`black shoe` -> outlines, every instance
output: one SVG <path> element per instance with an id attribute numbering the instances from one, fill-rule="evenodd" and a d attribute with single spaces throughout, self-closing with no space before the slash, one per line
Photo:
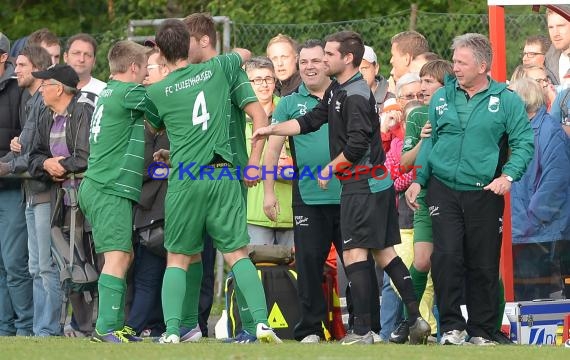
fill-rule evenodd
<path id="1" fill-rule="evenodd" d="M 500 345 L 512 345 L 514 344 L 506 334 L 499 330 L 498 330 L 490 336 L 490 339 Z"/>
<path id="2" fill-rule="evenodd" d="M 398 325 L 396 328 L 390 335 L 389 341 L 393 343 L 402 344 L 409 340 L 408 339 L 410 331 L 409 329 L 409 325 L 407 320 L 402 320 Z"/>

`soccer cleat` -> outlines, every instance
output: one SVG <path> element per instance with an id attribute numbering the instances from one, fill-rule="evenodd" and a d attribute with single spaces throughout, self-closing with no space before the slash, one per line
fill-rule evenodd
<path id="1" fill-rule="evenodd" d="M 180 337 L 177 335 L 173 334 L 167 335 L 167 333 L 163 333 L 161 337 L 158 339 L 157 343 L 162 344 L 176 344 L 180 343 Z"/>
<path id="2" fill-rule="evenodd" d="M 413 325 L 409 326 L 409 344 L 412 345 L 423 344 L 427 344 L 427 339 L 431 334 L 431 328 L 429 324 L 422 317 L 418 317 Z"/>
<path id="3" fill-rule="evenodd" d="M 481 337 L 470 337 L 468 341 L 464 343 L 464 345 L 468 345 L 485 346 L 494 346 L 497 344 L 496 343 L 488 339 Z"/>
<path id="4" fill-rule="evenodd" d="M 564 344 L 565 348 L 570 348 L 570 339 L 568 339 L 567 341 L 566 339 L 565 346 Z"/>
<path id="5" fill-rule="evenodd" d="M 410 334 L 410 330 L 408 321 L 405 319 L 401 320 L 396 328 L 390 335 L 389 342 L 399 344 L 403 344 L 407 341 Z"/>
<path id="6" fill-rule="evenodd" d="M 183 342 L 199 342 L 202 337 L 202 333 L 200 328 L 197 324 L 195 328 L 190 329 L 183 327 L 180 328 L 180 341 Z"/>
<path id="7" fill-rule="evenodd" d="M 352 332 L 347 333 L 345 337 L 340 341 L 342 346 L 343 345 L 353 345 L 355 344 L 370 345 L 374 344 L 374 340 L 371 331 L 363 335 L 359 335 Z"/>
<path id="8" fill-rule="evenodd" d="M 452 330 L 444 333 L 441 338 L 440 343 L 443 345 L 463 345 L 467 336 L 467 332 L 464 330 Z"/>
<path id="9" fill-rule="evenodd" d="M 515 344 L 512 341 L 506 334 L 499 330 L 495 331 L 490 337 L 490 341 L 491 340 L 500 345 L 511 345 Z"/>
<path id="10" fill-rule="evenodd" d="M 310 334 L 312 335 L 308 335 L 301 340 L 300 343 L 308 344 L 309 343 L 319 343 L 321 339 L 320 338 L 319 336 L 315 334 Z"/>
<path id="11" fill-rule="evenodd" d="M 126 326 L 126 325 L 118 332 L 121 332 L 124 338 L 125 338 L 129 341 L 127 342 L 140 342 L 144 340 L 142 338 L 137 336 L 135 331 L 129 326 Z"/>
<path id="12" fill-rule="evenodd" d="M 258 323 L 257 326 L 256 331 L 256 335 L 257 339 L 261 342 L 272 343 L 282 343 L 282 341 L 275 333 L 272 328 L 262 323 Z"/>
<path id="13" fill-rule="evenodd" d="M 226 343 L 236 343 L 243 344 L 254 343 L 257 341 L 257 337 L 251 334 L 246 330 L 243 330 L 236 334 L 237 335 L 233 338 L 229 338 L 224 340 L 223 342 Z"/>
<path id="14" fill-rule="evenodd" d="M 129 341 L 123 334 L 121 331 L 112 331 L 107 333 L 101 334 L 96 330 L 95 330 L 93 335 L 90 341 L 96 343 L 128 343 Z"/>

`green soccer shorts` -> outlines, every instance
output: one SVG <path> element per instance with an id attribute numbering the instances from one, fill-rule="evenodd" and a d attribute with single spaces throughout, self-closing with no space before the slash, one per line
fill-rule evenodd
<path id="1" fill-rule="evenodd" d="M 91 225 L 96 253 L 103 253 L 111 251 L 117 251 L 132 252 L 132 210 L 133 204 L 131 200 L 120 196 L 107 194 L 103 192 L 94 184 L 92 180 L 85 178 L 81 183 L 79 191 L 79 205 L 84 215 Z"/>

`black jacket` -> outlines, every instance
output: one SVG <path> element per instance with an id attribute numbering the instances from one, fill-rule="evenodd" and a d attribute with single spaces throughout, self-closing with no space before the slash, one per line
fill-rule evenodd
<path id="1" fill-rule="evenodd" d="M 10 142 L 14 137 L 19 135 L 22 128 L 19 115 L 20 101 L 22 91 L 18 86 L 17 80 L 14 76 L 14 67 L 12 63 L 6 61 L 5 66 L 5 71 L 0 80 L 0 158 L 10 151 Z"/>
<path id="2" fill-rule="evenodd" d="M 134 207 L 134 230 L 146 228 L 155 224 L 162 224 L 164 219 L 164 205 L 168 182 L 166 179 L 162 180 L 155 180 L 149 177 L 145 170 L 144 175 L 142 189 L 140 200 Z M 169 149 L 169 143 L 166 133 L 154 134 L 145 128 L 145 152 L 144 157 L 145 169 L 148 169 L 149 165 L 153 162 L 153 153 L 160 149 Z"/>
<path id="3" fill-rule="evenodd" d="M 376 101 L 370 89 L 360 73 L 343 84 L 333 81 L 327 90 L 321 102 L 314 107 L 312 111 L 297 119 L 299 123 L 302 134 L 318 130 L 323 124 L 329 122 L 329 144 L 331 160 L 335 158 L 342 153 L 351 162 L 350 173 L 354 175 L 356 166 L 366 166 L 370 169 L 375 166 L 380 166 L 384 163 L 385 155 L 381 145 L 378 116 L 376 110 Z M 370 174 L 351 177 L 347 182 L 359 179 L 363 180 L 371 177 Z"/>
<path id="4" fill-rule="evenodd" d="M 89 153 L 89 144 L 90 122 L 94 108 L 90 103 L 79 100 L 81 94 L 77 94 L 73 98 L 67 108 L 66 137 L 67 146 L 71 155 L 59 162 L 66 169 L 66 174 L 73 173 L 80 173 L 86 170 Z M 43 114 L 38 124 L 38 130 L 34 140 L 29 159 L 29 169 L 30 175 L 44 181 L 51 180 L 50 175 L 43 169 L 43 164 L 46 159 L 53 157 L 50 150 L 50 133 L 53 123 L 53 111 L 47 109 Z"/>
<path id="5" fill-rule="evenodd" d="M 0 158 L 10 152 L 10 141 L 16 136 L 20 134 L 22 127 L 19 114 L 20 102 L 22 91 L 18 86 L 17 80 L 14 76 L 14 65 L 8 61 L 5 64 L 5 72 L 0 78 Z M 14 180 L 0 179 L 0 189 L 5 188 L 17 188 L 21 185 L 19 180 Z"/>

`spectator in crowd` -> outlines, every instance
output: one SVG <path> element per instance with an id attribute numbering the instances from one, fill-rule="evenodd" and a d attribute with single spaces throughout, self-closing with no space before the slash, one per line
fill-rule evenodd
<path id="1" fill-rule="evenodd" d="M 275 195 L 282 206 L 277 216 L 270 218 L 266 216 L 263 210 L 263 187 L 256 187 L 248 190 L 247 211 L 248 230 L 251 245 L 270 245 L 277 244 L 293 248 L 293 218 L 291 204 L 291 198 L 292 188 L 291 181 L 281 177 L 275 185 Z M 274 96 L 275 80 L 275 75 L 272 61 L 265 57 L 256 57 L 244 63 L 244 67 L 258 99 L 265 112 L 268 119 L 272 118 L 273 112 L 280 98 Z M 278 167 L 291 166 L 292 163 L 286 141 L 280 152 Z M 246 141 L 250 139 L 253 132 L 251 120 L 246 125 Z"/>
<path id="2" fill-rule="evenodd" d="M 415 31 L 404 31 L 393 36 L 391 40 L 391 53 L 390 64 L 393 66 L 390 73 L 391 77 L 391 86 L 390 91 L 395 92 L 395 86 L 400 77 L 409 72 L 411 72 L 410 66 L 412 65 L 412 61 L 419 55 L 430 51 L 429 45 L 427 39 L 421 34 Z M 421 67 L 421 63 L 415 66 Z"/>
<path id="3" fill-rule="evenodd" d="M 95 65 L 97 46 L 97 41 L 91 35 L 84 33 L 80 33 L 68 38 L 66 45 L 66 50 L 64 53 L 64 62 L 72 67 L 78 75 L 80 80 L 78 87 L 81 91 L 82 97 L 87 98 L 93 102 L 93 106 L 96 106 L 97 99 L 101 92 L 106 87 L 106 83 L 96 78 L 92 77 L 92 72 Z"/>
<path id="4" fill-rule="evenodd" d="M 325 48 L 325 64 L 329 66 L 326 74 L 336 79 L 329 88 L 324 99 L 312 110 L 299 118 L 258 130 L 254 135 L 254 139 L 269 135 L 289 136 L 316 131 L 328 121 L 329 127 L 330 153 L 333 160 L 325 166 L 318 181 L 321 188 L 327 188 L 328 181 L 334 173 L 341 171 L 344 178 L 341 199 L 341 228 L 343 243 L 343 257 L 354 303 L 354 329 L 342 340 L 342 344 L 372 344 L 370 304 L 369 292 L 371 267 L 367 260 L 370 250 L 379 265 L 391 276 L 409 311 L 412 323 L 410 343 L 423 343 L 430 333 L 430 327 L 419 315 L 418 304 L 415 299 L 409 274 L 401 260 L 394 252 L 393 245 L 400 243 L 394 190 L 390 179 L 374 177 L 369 173 L 356 175 L 354 164 L 364 164 L 370 168 L 383 164 L 385 155 L 381 147 L 375 100 L 368 86 L 358 71 L 364 52 L 364 46 L 359 34 L 349 31 L 343 31 L 328 36 Z"/>
<path id="5" fill-rule="evenodd" d="M 96 253 L 104 255 L 104 263 L 98 282 L 99 301 L 97 322 L 92 342 L 133 342 L 140 341 L 132 329 L 124 324 L 126 285 L 125 277 L 133 258 L 132 247 L 132 212 L 133 202 L 139 201 L 142 189 L 142 174 L 144 163 L 144 115 L 145 93 L 142 83 L 147 74 L 147 56 L 148 48 L 131 41 L 118 41 L 110 49 L 107 58 L 112 79 L 101 94 L 93 117 L 89 143 L 90 147 L 89 164 L 79 192 L 79 200 L 81 208 L 92 227 Z"/>
<path id="6" fill-rule="evenodd" d="M 79 33 L 71 37 L 67 40 L 66 47 L 64 54 L 64 62 L 75 70 L 79 78 L 79 82 L 77 87 L 80 91 L 82 101 L 89 101 L 95 108 L 99 95 L 106 86 L 106 83 L 95 78 L 91 74 L 95 63 L 97 47 L 97 42 L 91 35 L 84 33 Z M 79 337 L 90 336 L 93 330 L 93 324 L 94 302 L 85 298 L 84 293 L 88 290 L 92 299 L 96 296 L 94 290 L 86 289 L 85 286 L 81 286 L 77 290 L 73 290 L 69 296 L 72 309 L 73 309 L 71 323 L 64 328 L 64 336 L 75 337 Z M 103 262 L 102 257 L 99 257 L 99 262 Z"/>
<path id="7" fill-rule="evenodd" d="M 50 225 L 51 219 L 50 189 L 52 185 L 52 181 L 42 181 L 34 179 L 23 179 L 23 185 L 26 207 L 26 218 L 28 238 L 29 271 L 33 280 L 33 298 L 34 309 L 33 332 L 35 336 L 54 336 L 61 335 L 62 330 L 60 322 L 63 297 L 58 269 L 51 255 L 51 248 L 52 242 Z M 28 170 L 29 155 L 40 117 L 46 109 L 39 90 L 42 81 L 31 76 L 33 71 L 45 71 L 51 64 L 51 56 L 43 47 L 26 45 L 22 50 L 16 61 L 15 73 L 17 77 L 19 86 L 29 92 L 30 98 L 20 105 L 20 117 L 26 120 L 21 135 L 14 139 L 11 146 L 12 151 L 0 159 L 0 169 L 6 165 L 11 174 L 21 174 Z M 4 171 L 0 170 L 0 175 L 4 175 Z"/>
<path id="8" fill-rule="evenodd" d="M 525 102 L 526 110 L 535 138 L 534 156 L 521 180 L 513 183 L 511 191 L 512 231 L 514 270 L 514 277 L 522 281 L 543 278 L 550 279 L 545 283 L 532 282 L 528 285 L 515 282 L 515 295 L 517 300 L 529 300 L 550 298 L 552 294 L 560 290 L 561 285 L 570 275 L 570 262 L 567 255 L 570 251 L 570 178 L 570 141 L 562 129 L 560 123 L 547 114 L 541 86 L 530 78 L 524 78 L 511 82 L 510 86 Z M 551 276 L 557 279 L 556 286 L 550 283 Z M 567 299 L 570 295 L 563 289 L 563 294 Z"/>
<path id="9" fill-rule="evenodd" d="M 172 181 L 179 173 L 175 168 L 170 181 L 166 200 L 165 247 L 168 251 L 167 266 L 164 277 L 162 295 L 166 333 L 159 339 L 160 343 L 179 343 L 186 329 L 192 329 L 198 325 L 198 307 L 197 294 L 201 282 L 202 270 L 200 255 L 203 244 L 203 233 L 205 229 L 212 235 L 215 246 L 223 252 L 226 261 L 233 271 L 236 284 L 245 298 L 245 304 L 237 304 L 248 307 L 256 325 L 256 338 L 263 342 L 282 342 L 267 324 L 267 308 L 263 288 L 254 266 L 248 256 L 246 246 L 249 242 L 246 225 L 245 203 L 240 185 L 230 179 L 192 181 L 190 175 L 196 176 L 200 170 L 194 168 L 181 175 L 183 180 Z M 190 158 L 201 166 L 210 165 L 218 174 L 233 165 L 228 133 L 230 110 L 229 96 L 230 86 L 243 59 L 251 56 L 248 50 L 236 49 L 234 53 L 217 57 L 214 61 L 188 66 L 190 35 L 184 23 L 173 18 L 162 23 L 157 33 L 156 42 L 172 73 L 165 80 L 150 86 L 147 91 L 147 120 L 156 128 L 167 127 L 174 156 L 172 160 L 175 164 Z M 201 78 L 200 86 L 184 87 L 171 94 L 164 91 L 180 81 L 192 77 Z M 183 121 L 196 103 L 204 112 L 192 123 Z M 189 204 L 195 204 L 187 209 L 195 215 L 189 221 L 186 212 L 176 211 L 181 207 L 187 208 Z M 202 73 L 212 75 L 206 80 L 198 76 Z M 202 208 L 203 203 L 211 204 L 207 209 Z M 189 187 L 188 184 L 201 185 Z M 189 239 L 187 234 L 194 234 Z M 205 201 L 195 201 L 201 198 Z"/>
<path id="10" fill-rule="evenodd" d="M 28 268 L 28 258 L 27 237 L 24 200 L 20 189 L 21 181 L 17 179 L 0 179 L 0 243 L 0 297 L 2 305 L 0 309 L 0 336 L 28 336 L 33 334 L 33 319 L 32 280 Z M 10 46 L 10 41 L 7 36 L 0 32 L 0 115 L 0 158 L 10 151 L 11 140 L 20 134 L 25 119 L 20 119 L 20 100 L 21 94 L 17 80 L 14 76 L 14 64 L 9 60 Z"/>
<path id="11" fill-rule="evenodd" d="M 547 74 L 547 70 L 543 66 L 531 65 L 519 65 L 515 69 L 511 78 L 511 81 L 513 81 L 523 77 L 530 78 L 536 81 L 540 86 L 542 90 L 545 101 L 546 106 L 548 112 L 557 95 L 555 87 L 552 84 Z"/>
<path id="12" fill-rule="evenodd" d="M 522 54 L 522 64 L 526 66 L 530 66 L 531 65 L 543 67 L 545 66 L 545 60 L 546 54 L 549 49 L 551 45 L 551 41 L 547 36 L 541 35 L 533 35 L 526 38 Z"/>
<path id="13" fill-rule="evenodd" d="M 395 95 L 389 91 L 389 82 L 379 73 L 380 67 L 376 54 L 371 46 L 365 46 L 365 50 L 359 70 L 373 93 L 376 101 L 378 114 L 382 113 L 384 103 L 387 99 L 396 97 Z"/>
<path id="14" fill-rule="evenodd" d="M 167 187 L 167 182 L 161 179 L 154 179 L 143 169 L 143 181 L 140 201 L 133 207 L 133 226 L 136 238 L 134 250 L 133 289 L 133 299 L 126 321 L 126 325 L 133 329 L 138 336 L 145 330 L 150 330 L 149 335 L 153 337 L 159 337 L 165 330 L 162 314 L 160 291 L 166 263 L 164 245 L 164 204 Z M 169 70 L 154 43 L 150 43 L 151 48 L 146 66 L 147 74 L 142 84 L 147 86 L 162 80 L 169 74 Z M 169 143 L 165 131 L 154 132 L 145 126 L 144 169 L 148 169 L 153 161 L 153 154 L 160 149 L 169 149 Z"/>
<path id="15" fill-rule="evenodd" d="M 246 124 L 245 113 L 252 121 L 254 130 L 268 124 L 267 117 L 256 96 L 245 71 L 239 69 L 231 88 L 231 108 L 229 132 L 230 136 L 230 147 L 237 165 L 243 169 L 248 165 L 254 165 L 258 167 L 261 161 L 263 146 L 262 142 L 253 145 L 249 154 L 246 147 L 245 132 Z M 218 55 L 216 48 L 216 29 L 214 21 L 209 13 L 195 13 L 185 17 L 184 22 L 190 33 L 190 45 L 189 62 L 194 63 L 201 63 L 209 60 Z M 199 303 L 199 322 L 203 336 L 208 337 L 208 319 L 213 302 L 214 290 L 214 268 L 216 252 L 213 246 L 213 241 L 209 233 L 204 234 L 204 248 L 202 252 L 203 275 Z M 255 333 L 255 325 L 251 316 L 239 308 L 243 331 L 235 337 L 235 342 L 241 342 L 242 338 Z M 247 188 L 257 185 L 259 180 L 243 179 L 242 186 L 242 194 L 247 201 Z M 245 302 L 240 291 L 236 288 L 236 292 L 241 304 Z M 252 168 L 248 173 L 254 178 L 260 174 Z"/>
<path id="16" fill-rule="evenodd" d="M 60 62 L 61 47 L 58 37 L 47 28 L 43 28 L 38 30 L 37 30 L 30 34 L 27 41 L 27 45 L 30 46 L 36 45 L 41 47 L 45 49 L 50 55 L 51 59 L 51 63 L 54 65 Z"/>
<path id="17" fill-rule="evenodd" d="M 382 146 L 385 152 L 389 151 L 392 140 L 396 137 L 403 139 L 404 132 L 403 129 L 402 122 L 405 121 L 403 114 L 403 109 L 407 103 L 415 99 L 416 100 L 422 101 L 423 97 L 420 87 L 420 79 L 418 73 L 407 73 L 402 75 L 397 82 L 395 95 L 398 109 L 394 109 L 391 107 L 382 113 L 380 117 L 380 126 L 382 142 Z"/>
<path id="18" fill-rule="evenodd" d="M 499 265 L 504 194 L 509 191 L 512 181 L 520 179 L 532 157 L 533 139 L 522 101 L 503 84 L 497 83 L 488 76 L 492 58 L 490 42 L 484 35 L 469 33 L 455 37 L 452 44 L 455 79 L 447 77 L 444 87 L 433 93 L 428 115 L 433 129 L 429 142 L 423 142 L 416 164 L 420 167 L 417 178 L 406 192 L 406 200 L 413 209 L 418 209 L 417 198 L 422 186 L 427 186 L 426 202 L 432 220 L 434 249 L 431 260 L 442 334 L 441 343 L 459 345 L 468 342 L 478 345 L 495 345 L 491 338 L 496 331 L 497 317 Z M 463 286 L 469 318 L 466 324 L 459 307 Z M 490 119 L 484 122 L 476 121 L 476 117 Z M 512 151 L 507 160 L 508 147 Z"/>
<path id="19" fill-rule="evenodd" d="M 266 50 L 267 57 L 273 62 L 277 79 L 276 87 L 276 95 L 281 96 L 288 95 L 296 90 L 300 84 L 301 80 L 297 66 L 297 50 L 298 44 L 290 36 L 279 34 L 271 39 L 268 44 Z"/>
<path id="20" fill-rule="evenodd" d="M 565 76 L 570 68 L 570 58 L 568 54 L 568 51 L 570 47 L 570 22 L 556 12 L 548 8 L 546 11 L 547 22 L 551 45 L 545 56 L 545 65 L 552 78 L 550 79 L 554 85 L 562 84 Z"/>
<path id="21" fill-rule="evenodd" d="M 412 72 L 419 73 L 424 64 L 428 62 L 440 59 L 442 58 L 437 54 L 432 52 L 426 52 L 418 55 L 413 59 L 411 63 L 409 68 L 409 72 Z"/>
<path id="22" fill-rule="evenodd" d="M 557 121 L 561 122 L 563 128 L 567 135 L 570 136 L 570 118 L 569 114 L 570 98 L 570 87 L 569 89 L 565 89 L 557 95 L 550 109 L 550 113 L 553 118 Z"/>

